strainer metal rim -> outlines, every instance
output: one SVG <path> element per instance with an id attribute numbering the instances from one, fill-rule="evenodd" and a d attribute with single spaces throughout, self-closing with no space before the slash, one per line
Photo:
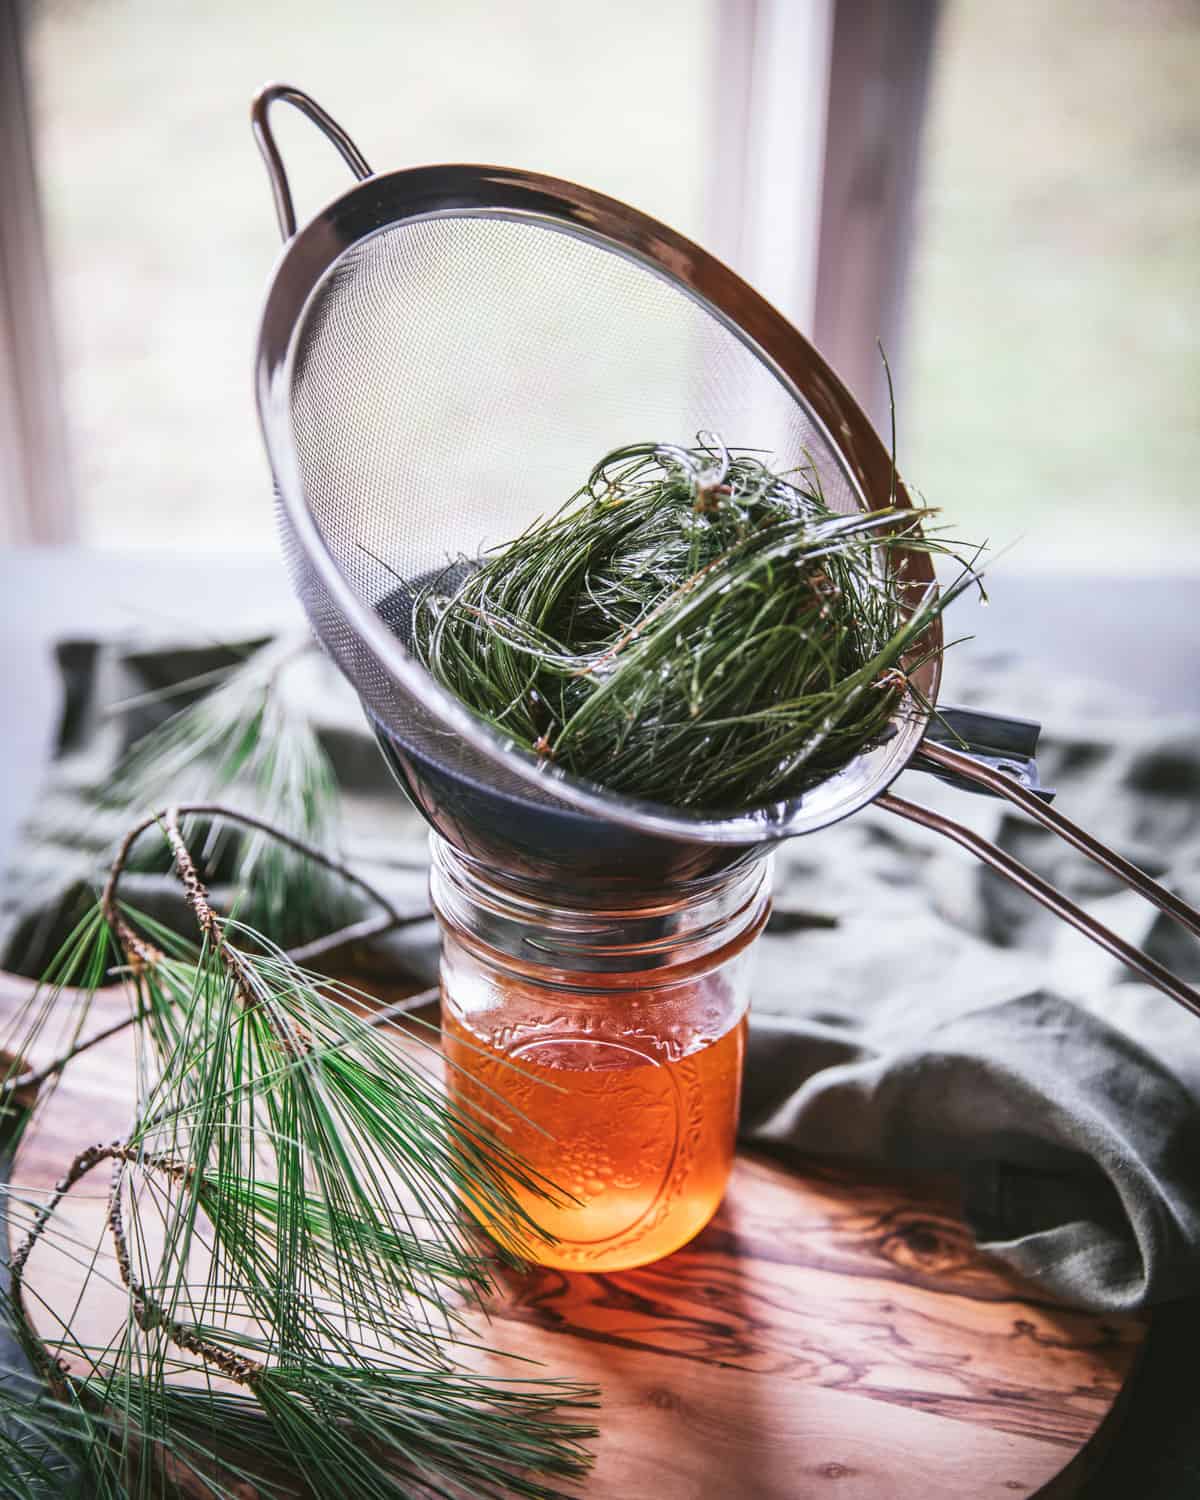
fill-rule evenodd
<path id="1" fill-rule="evenodd" d="M 912 503 L 880 438 L 846 388 L 809 342 L 740 277 L 688 239 L 618 200 L 564 180 L 512 168 L 463 164 L 412 168 L 367 178 L 330 202 L 285 245 L 272 272 L 259 333 L 256 361 L 256 391 L 261 427 L 286 520 L 334 603 L 365 644 L 381 670 L 483 757 L 519 777 L 534 793 L 634 830 L 689 842 L 744 845 L 780 839 L 830 825 L 873 801 L 902 772 L 922 741 L 930 714 L 910 694 L 893 720 L 895 734 L 887 743 L 861 755 L 837 774 L 796 797 L 724 817 L 628 798 L 549 765 L 495 732 L 434 680 L 354 588 L 326 544 L 305 499 L 291 428 L 289 399 L 298 340 L 307 312 L 346 253 L 378 234 L 420 220 L 467 216 L 540 223 L 629 259 L 693 299 L 759 358 L 821 428 L 858 497 L 888 493 L 899 506 Z M 935 702 L 940 679 L 941 622 L 935 621 L 925 636 L 919 685 L 926 704 Z M 925 552 L 907 552 L 914 589 L 933 583 L 933 569 Z"/>

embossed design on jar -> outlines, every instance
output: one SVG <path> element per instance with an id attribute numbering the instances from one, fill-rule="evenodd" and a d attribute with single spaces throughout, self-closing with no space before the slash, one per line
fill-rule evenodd
<path id="1" fill-rule="evenodd" d="M 565 1037 L 526 1043 L 509 1054 L 515 1063 L 570 1076 L 568 1095 L 544 1100 L 554 1136 L 553 1179 L 558 1187 L 577 1201 L 563 1216 L 581 1225 L 575 1234 L 559 1229 L 560 1247 L 607 1243 L 630 1234 L 652 1213 L 673 1178 L 681 1133 L 681 1098 L 673 1067 L 659 1060 L 643 1045 L 585 1037 Z M 529 1084 L 530 1094 L 538 1092 L 537 1085 Z"/>
<path id="2" fill-rule="evenodd" d="M 744 1043 L 744 1020 L 716 1041 L 674 1061 L 650 1038 L 552 1034 L 524 1041 L 502 1052 L 463 1024 L 447 1004 L 443 1022 L 450 1092 L 461 1106 L 499 1132 L 507 1145 L 572 1200 L 553 1204 L 521 1191 L 522 1207 L 559 1242 L 538 1254 L 539 1260 L 566 1268 L 598 1270 L 657 1258 L 684 1243 L 706 1222 L 721 1197 L 730 1165 Z"/>

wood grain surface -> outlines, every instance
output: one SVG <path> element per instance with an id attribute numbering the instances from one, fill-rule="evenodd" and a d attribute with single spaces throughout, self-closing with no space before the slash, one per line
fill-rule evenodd
<path id="1" fill-rule="evenodd" d="M 787 1167 L 743 1154 L 717 1218 L 691 1245 L 653 1266 L 620 1274 L 509 1273 L 484 1336 L 493 1346 L 545 1362 L 548 1372 L 593 1381 L 603 1389 L 597 1467 L 581 1493 L 596 1500 L 707 1500 L 725 1496 L 761 1500 L 959 1500 L 1073 1493 L 1143 1343 L 1142 1321 L 1065 1309 L 977 1252 L 956 1210 L 952 1184 L 942 1179 L 841 1170 L 816 1162 Z M 12 1180 L 36 1190 L 50 1186 L 81 1147 L 120 1136 L 129 1123 L 132 1047 L 125 1033 L 77 1058 L 19 1155 Z M 80 1270 L 38 1249 L 29 1276 L 50 1306 L 73 1307 Z M 98 1334 L 122 1313 L 123 1294 L 92 1286 L 78 1316 Z M 102 1193 L 82 1185 L 69 1209 L 79 1237 L 92 1236 L 103 1210 Z M 116 994 L 99 996 L 87 1030 L 99 1030 L 127 1004 Z M 25 983 L 2 978 L 0 1011 L 18 1003 Z"/>

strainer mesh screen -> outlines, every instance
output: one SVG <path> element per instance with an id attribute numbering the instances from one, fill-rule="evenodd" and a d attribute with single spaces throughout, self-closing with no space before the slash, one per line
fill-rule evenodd
<path id="1" fill-rule="evenodd" d="M 650 440 L 690 444 L 699 430 L 714 431 L 730 445 L 762 449 L 777 467 L 814 466 L 829 504 L 847 513 L 861 504 L 834 447 L 791 390 L 718 317 L 672 281 L 638 262 L 548 221 L 457 213 L 401 222 L 348 249 L 313 297 L 297 335 L 291 394 L 292 432 L 306 504 L 336 564 L 358 597 L 404 638 L 406 587 L 453 560 L 506 540 L 565 501 L 604 453 L 621 444 Z M 330 600 L 298 545 L 287 546 L 294 577 L 319 634 L 377 719 L 410 749 L 494 786 L 508 778 L 500 765 L 469 747 L 424 701 L 398 686 Z M 550 783 L 541 795 L 515 776 L 511 791 L 553 802 Z"/>

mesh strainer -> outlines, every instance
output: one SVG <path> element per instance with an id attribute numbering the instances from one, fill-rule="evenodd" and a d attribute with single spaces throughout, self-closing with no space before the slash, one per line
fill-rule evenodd
<path id="1" fill-rule="evenodd" d="M 1029 763 L 1037 726 L 993 720 L 993 757 L 974 757 L 930 740 L 928 714 L 910 697 L 894 719 L 891 737 L 803 796 L 719 817 L 640 802 L 570 777 L 504 740 L 437 684 L 406 649 L 414 590 L 450 561 L 511 537 L 571 493 L 602 452 L 651 437 L 684 442 L 703 429 L 769 453 L 774 466 L 815 465 L 828 502 L 845 513 L 886 502 L 894 482 L 890 454 L 839 379 L 795 329 L 738 277 L 694 244 L 625 204 L 565 181 L 513 169 L 453 164 L 374 175 L 348 136 L 310 97 L 287 85 L 268 85 L 254 101 L 253 129 L 268 166 L 285 245 L 267 293 L 258 346 L 257 394 L 291 577 L 317 636 L 356 689 L 395 773 L 432 825 L 467 854 L 511 871 L 576 882 L 649 884 L 698 878 L 789 837 L 817 830 L 873 802 L 957 839 L 1175 998 L 1200 1012 L 1200 996 L 970 830 L 889 794 L 888 785 L 910 763 L 1014 801 L 1200 934 L 1200 915 L 1045 805 Z M 277 99 L 297 107 L 332 140 L 359 182 L 297 232 L 289 185 L 267 118 Z M 935 701 L 940 668 L 936 652 L 913 675 L 924 699 Z M 928 556 L 912 551 L 906 566 L 916 592 L 933 582 Z M 921 652 L 941 645 L 940 625 L 933 626 Z"/>

